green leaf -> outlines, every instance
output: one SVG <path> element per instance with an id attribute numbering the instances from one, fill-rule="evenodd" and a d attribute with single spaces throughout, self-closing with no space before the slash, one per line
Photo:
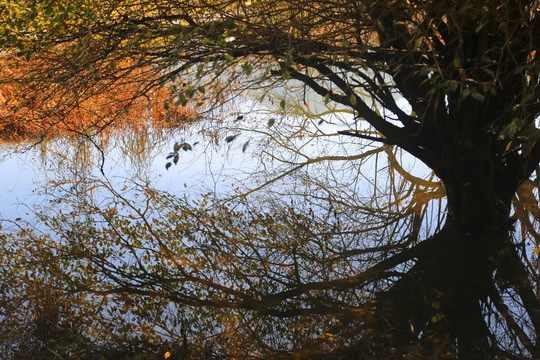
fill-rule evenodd
<path id="1" fill-rule="evenodd" d="M 472 98 L 480 102 L 484 102 L 485 101 L 485 97 L 475 89 L 474 88 L 471 92 L 471 96 L 474 97 Z"/>
<path id="2" fill-rule="evenodd" d="M 225 140 L 228 144 L 229 143 L 235 140 L 236 138 L 239 134 L 235 134 L 237 135 L 231 135 L 226 137 Z"/>
<path id="3" fill-rule="evenodd" d="M 290 74 L 288 70 L 285 70 L 282 75 L 283 79 L 287 80 L 290 79 Z"/>
<path id="4" fill-rule="evenodd" d="M 286 103 L 284 99 L 280 101 L 280 104 L 279 104 L 282 109 L 284 109 L 286 105 Z"/>
<path id="5" fill-rule="evenodd" d="M 510 124 L 509 124 L 501 131 L 500 136 L 503 138 L 513 138 L 523 127 L 522 121 L 518 118 L 514 118 L 511 122 Z"/>
<path id="6" fill-rule="evenodd" d="M 187 105 L 187 99 L 185 95 L 183 94 L 179 94 L 179 101 L 183 107 L 184 106 Z"/>
<path id="7" fill-rule="evenodd" d="M 242 66 L 246 75 L 249 76 L 251 75 L 252 71 L 252 65 L 247 62 L 244 62 Z"/>
<path id="8" fill-rule="evenodd" d="M 195 90 L 193 87 L 189 86 L 188 86 L 185 91 L 185 94 L 187 98 L 192 98 L 194 96 Z"/>
<path id="9" fill-rule="evenodd" d="M 201 77 L 204 70 L 204 66 L 205 66 L 204 64 L 200 64 L 198 67 L 196 75 L 197 78 L 200 78 Z"/>
<path id="10" fill-rule="evenodd" d="M 224 56 L 226 64 L 229 64 L 233 62 L 234 61 L 234 57 L 229 54 L 227 54 Z"/>
<path id="11" fill-rule="evenodd" d="M 267 127 L 271 127 L 273 126 L 275 122 L 275 118 L 270 118 L 268 121 L 267 125 L 269 126 Z"/>

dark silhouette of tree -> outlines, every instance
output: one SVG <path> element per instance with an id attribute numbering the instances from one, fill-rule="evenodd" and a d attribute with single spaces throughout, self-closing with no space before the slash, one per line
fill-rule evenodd
<path id="1" fill-rule="evenodd" d="M 337 358 L 401 358 L 405 356 L 474 359 L 540 357 L 537 335 L 540 329 L 540 302 L 537 292 L 538 269 L 530 263 L 520 244 L 521 237 L 513 233 L 512 198 L 533 195 L 531 188 L 518 188 L 532 177 L 540 159 L 537 122 L 540 107 L 538 50 L 540 39 L 538 1 L 275 1 L 194 1 L 189 3 L 160 0 L 134 3 L 129 1 L 24 4 L 2 3 L 4 18 L 2 47 L 6 64 L 26 57 L 28 70 L 9 81 L 18 81 L 29 105 L 54 91 L 71 106 L 105 84 L 116 84 L 126 79 L 138 85 L 132 99 L 164 86 L 170 88 L 171 100 L 163 105 L 184 104 L 197 95 L 215 97 L 234 87 L 272 86 L 273 82 L 296 80 L 328 101 L 353 109 L 357 121 L 368 124 L 371 131 L 343 130 L 340 134 L 399 147 L 424 162 L 442 181 L 447 198 L 448 214 L 444 226 L 435 235 L 389 250 L 383 247 L 373 250 L 378 260 L 358 273 L 342 273 L 340 278 L 307 280 L 300 277 L 283 288 L 266 285 L 253 297 L 248 288 L 223 285 L 209 278 L 182 272 L 162 285 L 167 298 L 180 304 L 238 309 L 286 319 L 324 313 L 345 316 L 354 302 L 344 295 L 341 303 L 325 302 L 326 294 L 345 293 L 366 288 L 373 294 L 363 305 L 354 307 L 365 315 L 355 317 L 365 330 L 351 334 L 351 341 L 331 353 Z M 154 272 L 114 275 L 115 264 L 96 263 L 118 282 L 117 291 L 138 292 L 139 286 L 157 281 Z M 187 281 L 225 295 L 225 299 L 204 300 L 200 293 L 189 294 L 189 286 L 178 288 Z M 507 342 L 500 342 L 502 329 L 510 334 Z M 369 287 L 373 281 L 387 286 Z"/>

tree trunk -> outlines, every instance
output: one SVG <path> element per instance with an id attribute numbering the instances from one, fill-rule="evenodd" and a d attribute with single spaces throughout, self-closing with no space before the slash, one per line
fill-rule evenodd
<path id="1" fill-rule="evenodd" d="M 515 284 L 521 278 L 523 284 L 517 286 L 527 286 L 526 273 L 511 241 L 509 219 L 512 198 L 519 184 L 517 177 L 507 173 L 504 164 L 493 164 L 489 146 L 470 145 L 447 149 L 447 159 L 442 159 L 438 174 L 446 188 L 449 210 L 446 224 L 442 230 L 431 238 L 424 241 L 423 251 L 418 254 L 416 263 L 405 276 L 377 298 L 376 312 L 383 319 L 375 326 L 383 329 L 379 336 L 383 347 L 401 348 L 401 356 L 410 356 L 415 353 L 430 358 L 436 354 L 438 358 L 469 360 L 494 359 L 497 347 L 492 342 L 489 329 L 482 309 L 495 285 L 496 273 L 512 268 L 504 276 Z M 534 317 L 539 303 L 529 299 L 532 309 L 530 316 Z M 525 296 L 531 296 L 529 289 L 524 289 Z"/>
<path id="2" fill-rule="evenodd" d="M 490 141 L 478 142 L 467 142 L 447 148 L 445 163 L 440 165 L 444 169 L 440 174 L 446 188 L 448 204 L 448 215 L 441 244 L 439 256 L 448 258 L 436 267 L 426 268 L 426 275 L 430 272 L 439 273 L 438 282 L 434 280 L 430 287 L 442 289 L 445 295 L 441 298 L 441 310 L 451 335 L 457 342 L 457 356 L 460 360 L 493 359 L 495 355 L 489 337 L 490 333 L 482 309 L 482 303 L 486 302 L 493 283 L 499 255 L 504 248 L 513 246 L 509 235 L 509 218 L 512 197 L 519 185 L 514 177 L 506 176 L 504 163 L 496 164 L 497 157 L 493 155 Z"/>

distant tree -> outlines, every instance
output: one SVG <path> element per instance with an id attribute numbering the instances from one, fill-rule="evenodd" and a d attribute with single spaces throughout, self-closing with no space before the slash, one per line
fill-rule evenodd
<path id="1" fill-rule="evenodd" d="M 226 88 L 270 85 L 274 81 L 298 81 L 328 101 L 353 109 L 356 120 L 369 125 L 374 134 L 357 131 L 353 124 L 340 134 L 399 147 L 424 162 L 442 182 L 447 195 L 448 213 L 444 227 L 431 237 L 389 251 L 368 269 L 328 281 L 296 281 L 285 289 L 270 287 L 261 290 L 267 295 L 259 301 L 243 293 L 248 291 L 220 289 L 236 300 L 210 303 L 206 305 L 228 307 L 285 317 L 327 311 L 327 302 L 306 300 L 298 311 L 294 302 L 306 299 L 316 289 L 329 293 L 362 288 L 368 283 L 384 279 L 388 285 L 367 299 L 361 337 L 341 349 L 341 357 L 401 358 L 409 353 L 427 357 L 437 348 L 441 357 L 468 359 L 540 357 L 540 301 L 538 297 L 538 269 L 530 263 L 520 237 L 513 233 L 512 201 L 521 184 L 530 180 L 540 161 L 538 121 L 540 21 L 538 1 L 495 1 L 485 0 L 441 1 L 193 1 L 189 3 L 173 0 L 92 2 L 82 1 L 73 2 L 1 2 L 1 46 L 5 61 L 27 61 L 41 66 L 29 66 L 24 73 L 8 80 L 22 84 L 18 90 L 28 102 L 54 91 L 60 100 L 83 97 L 105 84 L 117 84 L 128 78 L 136 85 L 133 98 L 167 85 L 172 99 L 163 103 L 165 109 L 176 103 L 182 105 L 197 95 L 219 94 Z M 204 305 L 181 291 L 174 301 Z M 501 336 L 512 343 L 513 354 L 501 343 Z M 347 312 L 348 298 L 338 308 Z M 154 280 L 151 272 L 145 280 Z"/>

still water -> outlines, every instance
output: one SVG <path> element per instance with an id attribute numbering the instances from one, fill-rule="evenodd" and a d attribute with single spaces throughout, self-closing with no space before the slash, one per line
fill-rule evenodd
<path id="1" fill-rule="evenodd" d="M 200 124 L 194 124 L 191 129 L 184 130 L 130 129 L 108 136 L 94 145 L 87 139 L 58 139 L 35 145 L 15 144 L 2 144 L 0 148 L 0 219 L 26 218 L 33 206 L 46 200 L 48 191 L 56 186 L 64 186 L 84 181 L 103 181 L 119 187 L 127 181 L 145 184 L 149 187 L 179 195 L 212 191 L 218 193 L 229 191 L 235 180 L 245 180 L 247 168 L 257 166 L 252 153 L 242 152 L 236 144 L 217 146 L 213 143 L 208 143 Z M 181 151 L 178 163 L 166 170 L 167 157 L 173 149 L 175 143 L 186 143 L 194 144 L 191 151 Z"/>
<path id="2" fill-rule="evenodd" d="M 61 138 L 36 144 L 0 144 L 0 219 L 9 220 L 20 218 L 29 220 L 35 207 L 46 207 L 56 188 L 73 188 L 100 197 L 98 183 L 106 183 L 118 190 L 130 182 L 179 196 L 197 197 L 206 193 L 212 193 L 214 197 L 243 194 L 250 194 L 256 198 L 277 199 L 283 202 L 309 202 L 310 209 L 318 206 L 324 210 L 330 198 L 344 208 L 381 210 L 385 213 L 398 213 L 421 200 L 424 204 L 434 199 L 440 201 L 444 194 L 438 190 L 440 186 L 427 167 L 407 154 L 381 144 L 337 134 L 338 130 L 353 129 L 368 132 L 373 131 L 345 109 L 331 108 L 308 94 L 306 102 L 304 92 L 296 99 L 289 94 L 286 108 L 280 108 L 278 100 L 283 94 L 278 92 L 264 101 L 242 98 L 218 114 L 205 114 L 203 118 L 180 129 L 155 129 L 151 124 L 98 135 L 90 139 L 71 137 Z M 166 164 L 175 160 L 169 156 L 177 144 L 189 144 L 187 152 L 180 146 L 177 163 L 167 168 Z M 432 211 L 435 217 L 444 204 L 439 203 Z M 393 157 L 394 166 L 388 157 Z"/>

